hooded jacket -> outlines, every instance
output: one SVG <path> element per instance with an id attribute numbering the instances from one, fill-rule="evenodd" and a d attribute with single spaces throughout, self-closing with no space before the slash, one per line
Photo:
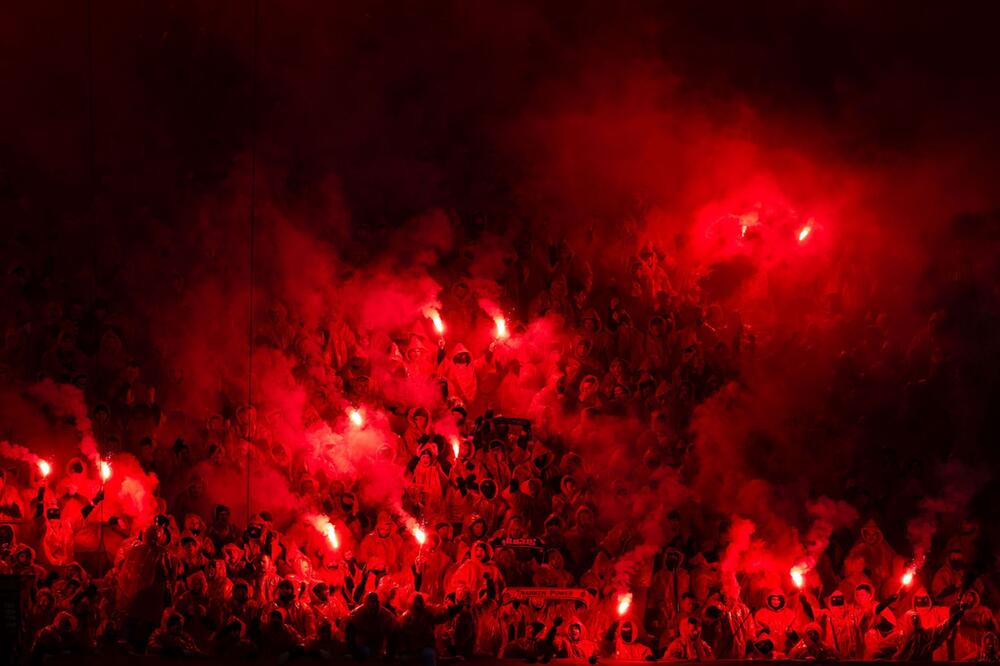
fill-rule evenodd
<path id="1" fill-rule="evenodd" d="M 695 635 L 694 626 L 686 618 L 682 618 L 680 625 L 680 634 L 667 648 L 665 656 L 668 660 L 699 661 L 714 659 L 713 650 L 703 639 L 700 634 Z"/>

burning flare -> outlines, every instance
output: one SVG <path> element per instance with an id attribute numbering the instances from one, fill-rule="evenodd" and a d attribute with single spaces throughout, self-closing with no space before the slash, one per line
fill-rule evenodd
<path id="1" fill-rule="evenodd" d="M 633 595 L 631 593 L 620 594 L 617 606 L 617 612 L 618 616 L 624 616 L 629 611 L 632 601 Z"/>
<path id="2" fill-rule="evenodd" d="M 426 543 L 427 536 L 426 532 L 420 527 L 413 527 L 412 532 L 413 536 L 420 546 L 422 546 Z"/>
<path id="3" fill-rule="evenodd" d="M 457 436 L 451 436 L 451 445 L 455 461 L 459 459 L 460 454 L 461 442 Z"/>
<path id="4" fill-rule="evenodd" d="M 495 331 L 495 338 L 499 340 L 509 338 L 509 333 L 507 329 L 507 323 L 505 317 L 501 314 L 494 315 Z"/>
<path id="5" fill-rule="evenodd" d="M 790 576 L 797 589 L 802 589 L 805 583 L 805 576 L 809 569 L 803 564 L 798 565 L 794 566 L 790 569 Z"/>
<path id="6" fill-rule="evenodd" d="M 38 469 L 43 478 L 48 477 L 51 472 L 51 466 L 49 462 L 45 460 L 41 459 L 37 461 Z"/>
<path id="7" fill-rule="evenodd" d="M 112 469 L 110 463 L 107 461 L 101 461 L 100 466 L 100 475 L 103 482 L 107 482 L 111 478 L 112 474 Z"/>
<path id="8" fill-rule="evenodd" d="M 440 335 L 444 335 L 445 327 L 443 321 L 438 311 L 432 308 L 429 312 L 429 317 L 432 321 L 435 331 Z"/>
<path id="9" fill-rule="evenodd" d="M 351 423 L 356 427 L 361 428 L 364 424 L 364 418 L 360 410 L 356 408 L 350 408 L 348 411 L 348 417 Z"/>
<path id="10" fill-rule="evenodd" d="M 339 542 L 335 527 L 332 523 L 327 523 L 325 527 L 325 531 L 326 537 L 332 549 L 338 550 L 340 545 Z"/>
<path id="11" fill-rule="evenodd" d="M 810 219 L 803 228 L 799 231 L 798 236 L 798 240 L 801 244 L 807 239 L 810 234 L 812 230 L 813 220 Z"/>

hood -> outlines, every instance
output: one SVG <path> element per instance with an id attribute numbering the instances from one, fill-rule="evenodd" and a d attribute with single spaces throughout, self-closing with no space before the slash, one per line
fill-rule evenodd
<path id="1" fill-rule="evenodd" d="M 184 620 L 183 615 L 174 610 L 171 606 L 163 610 L 163 612 L 161 616 L 160 629 L 164 631 L 168 631 L 168 622 L 175 616 L 179 618 L 182 626 L 183 627 Z"/>
<path id="2" fill-rule="evenodd" d="M 603 323 L 596 309 L 591 308 L 584 311 L 581 316 L 581 322 L 585 322 L 588 320 L 592 320 L 596 322 L 596 332 L 599 332 L 603 330 Z"/>
<path id="3" fill-rule="evenodd" d="M 678 558 L 678 562 L 677 567 L 678 571 L 683 565 L 685 560 L 685 556 L 682 550 L 670 547 L 665 550 L 663 559 L 665 568 L 667 557 L 672 555 Z"/>
<path id="4" fill-rule="evenodd" d="M 476 547 L 481 546 L 485 548 L 486 558 L 485 562 L 491 562 L 493 559 L 493 550 L 489 543 L 484 540 L 478 540 L 463 553 L 463 558 L 467 554 L 471 560 L 474 556 L 473 554 Z"/>
<path id="5" fill-rule="evenodd" d="M 772 610 L 782 610 L 786 607 L 787 601 L 784 593 L 781 589 L 775 588 L 769 591 L 765 600 L 765 607 Z M 780 597 L 780 603 L 779 608 L 775 609 L 768 603 L 770 598 L 775 596 Z"/>
<path id="6" fill-rule="evenodd" d="M 586 640 L 588 637 L 587 627 L 585 623 L 577 616 L 571 616 L 566 624 L 567 630 L 572 627 L 577 625 L 580 629 L 580 640 Z"/>
<path id="7" fill-rule="evenodd" d="M 463 534 L 469 537 L 472 533 L 471 527 L 476 523 L 480 521 L 483 525 L 484 529 L 484 536 L 487 529 L 488 525 L 483 517 L 477 513 L 470 513 L 467 518 L 465 523 L 463 526 Z"/>
<path id="8" fill-rule="evenodd" d="M 77 630 L 78 624 L 78 620 L 74 615 L 67 611 L 61 611 L 55 615 L 52 624 L 57 627 L 63 620 L 69 620 L 73 631 Z"/>
<path id="9" fill-rule="evenodd" d="M 561 517 L 556 513 L 551 513 L 546 519 L 544 523 L 545 528 L 549 527 L 553 523 L 557 525 L 559 528 L 563 528 L 563 522 Z"/>
<path id="10" fill-rule="evenodd" d="M 618 635 L 619 640 L 627 644 L 632 644 L 637 642 L 638 638 L 638 625 L 630 619 L 625 619 L 619 624 Z M 628 640 L 623 636 L 623 632 L 627 627 L 631 627 L 631 636 Z"/>
<path id="11" fill-rule="evenodd" d="M 410 424 L 416 427 L 416 418 L 419 416 L 423 416 L 426 420 L 429 428 L 430 422 L 430 417 L 427 409 L 423 407 L 416 407 L 411 409 L 410 409 L 407 415 L 407 419 Z"/>
<path id="12" fill-rule="evenodd" d="M 65 472 L 67 476 L 71 476 L 75 474 L 71 470 L 75 465 L 79 465 L 83 468 L 81 474 L 86 474 L 88 465 L 84 459 L 80 457 L 74 457 L 67 462 L 65 466 Z"/>
<path id="13" fill-rule="evenodd" d="M 450 357 L 454 363 L 456 358 L 460 354 L 468 354 L 470 358 L 470 363 L 471 365 L 472 356 L 471 352 L 461 343 L 456 343 L 453 348 Z"/>
<path id="14" fill-rule="evenodd" d="M 390 531 L 395 529 L 395 524 L 391 516 L 388 512 L 383 510 L 378 513 L 377 517 L 376 526 L 376 530 L 381 527 L 389 527 Z"/>
<path id="15" fill-rule="evenodd" d="M 921 586 L 915 589 L 911 597 L 911 608 L 915 610 L 922 611 L 927 610 L 927 608 L 918 608 L 916 605 L 916 599 L 919 597 L 928 597 L 931 601 L 931 608 L 934 604 L 933 599 L 929 594 L 925 587 Z"/>
<path id="16" fill-rule="evenodd" d="M 563 494 L 568 496 L 570 492 L 569 487 L 570 484 L 577 485 L 576 480 L 568 474 L 559 481 L 559 490 L 561 490 Z"/>
<path id="17" fill-rule="evenodd" d="M 862 537 L 863 539 L 866 533 L 875 535 L 875 543 L 880 543 L 884 538 L 883 534 L 881 530 L 873 519 L 869 519 L 861 529 Z"/>

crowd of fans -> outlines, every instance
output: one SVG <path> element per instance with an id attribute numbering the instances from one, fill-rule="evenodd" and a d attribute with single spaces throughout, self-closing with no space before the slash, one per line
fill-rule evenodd
<path id="1" fill-rule="evenodd" d="M 726 516 L 713 535 L 687 507 L 666 507 L 660 542 L 651 544 L 637 523 L 609 524 L 608 502 L 626 503 L 642 488 L 653 494 L 664 473 L 684 484 L 698 460 L 689 426 L 695 408 L 734 379 L 767 343 L 764 337 L 698 292 L 657 247 L 645 246 L 627 266 L 625 288 L 611 292 L 564 243 L 527 271 L 530 255 L 515 260 L 498 300 L 509 318 L 509 338 L 496 332 L 480 350 L 463 346 L 454 332 L 494 326 L 461 278 L 447 287 L 438 306 L 449 332 L 439 336 L 421 316 L 413 328 L 381 336 L 357 329 L 347 317 L 307 331 L 294 312 L 276 303 L 260 319 L 256 344 L 283 354 L 308 397 L 302 419 L 352 428 L 345 415 L 357 408 L 360 418 L 386 415 L 386 442 L 377 455 L 404 470 L 397 505 L 372 505 L 358 489 L 363 480 L 316 472 L 304 452 L 279 440 L 258 408 L 242 404 L 226 413 L 187 415 L 206 424 L 195 432 L 165 439 L 163 423 L 172 405 L 159 403 L 155 386 L 165 381 L 134 352 L 111 303 L 65 300 L 47 276 L 17 264 L 8 271 L 4 368 L 11 382 L 55 381 L 84 391 L 98 448 L 114 456 L 129 454 L 158 479 L 150 521 L 110 511 L 95 461 L 76 456 L 45 477 L 23 460 L 4 459 L 0 481 L 0 573 L 20 576 L 27 591 L 23 642 L 33 658 L 64 654 L 413 657 L 432 664 L 439 657 L 708 660 L 713 658 L 798 659 L 998 660 L 994 613 L 1000 602 L 994 564 L 973 519 L 945 535 L 909 585 L 899 583 L 913 553 L 897 552 L 878 528 L 879 498 L 855 502 L 863 516 L 853 528 L 838 531 L 798 587 L 785 571 L 731 571 L 720 565 L 728 542 Z M 219 469 L 268 468 L 285 479 L 298 503 L 293 519 L 278 518 L 268 505 L 268 488 L 252 489 L 254 513 L 248 517 L 217 501 L 211 479 L 192 471 L 207 462 Z M 575 445 L 593 419 L 610 414 L 645 425 L 625 451 L 635 460 L 632 477 L 612 480 Z M 543 319 L 562 332 L 544 358 L 558 373 L 542 379 L 526 413 L 507 413 L 507 395 L 542 363 L 512 350 L 512 343 Z M 892 371 L 907 381 L 934 382 L 936 343 L 933 319 Z M 380 374 L 431 381 L 441 397 L 418 405 L 383 395 Z M 864 348 L 885 354 L 892 335 L 884 320 L 864 324 Z M 98 548 L 83 548 L 80 535 L 97 531 Z M 897 483 L 916 483 L 916 466 Z"/>

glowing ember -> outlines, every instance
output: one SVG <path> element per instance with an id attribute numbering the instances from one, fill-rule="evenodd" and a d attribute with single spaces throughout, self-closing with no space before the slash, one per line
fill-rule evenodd
<path id="1" fill-rule="evenodd" d="M 413 536 L 420 546 L 423 546 L 426 541 L 427 537 L 426 532 L 422 528 L 418 527 L 414 527 L 412 531 Z"/>
<path id="2" fill-rule="evenodd" d="M 112 469 L 110 463 L 106 461 L 102 461 L 100 464 L 100 475 L 103 482 L 105 482 L 111 478 L 112 474 Z"/>
<path id="3" fill-rule="evenodd" d="M 800 231 L 798 235 L 798 241 L 802 244 L 810 234 L 812 229 L 811 225 L 807 224 L 807 225 L 803 227 Z"/>
<path id="4" fill-rule="evenodd" d="M 792 567 L 790 571 L 790 575 L 795 586 L 800 589 L 804 586 L 805 580 L 805 575 L 808 570 L 806 566 L 801 564 Z"/>
<path id="5" fill-rule="evenodd" d="M 627 593 L 619 596 L 617 607 L 617 615 L 622 616 L 628 612 L 632 602 L 632 593 Z"/>
<path id="6" fill-rule="evenodd" d="M 348 411 L 348 415 L 349 419 L 353 425 L 360 428 L 364 425 L 364 418 L 360 410 L 353 408 Z"/>
<path id="7" fill-rule="evenodd" d="M 440 315 L 437 311 L 432 309 L 429 313 L 430 319 L 431 319 L 436 332 L 441 335 L 445 332 L 445 327 Z"/>
<path id="8" fill-rule="evenodd" d="M 496 326 L 495 333 L 495 337 L 498 339 L 504 339 L 510 336 L 507 329 L 507 323 L 503 315 L 497 315 L 493 317 Z"/>
<path id="9" fill-rule="evenodd" d="M 335 550 L 339 549 L 339 540 L 336 531 L 335 526 L 331 523 L 327 523 L 325 527 L 325 531 L 326 537 L 331 547 Z"/>
<path id="10" fill-rule="evenodd" d="M 45 460 L 38 460 L 37 465 L 40 473 L 43 477 L 47 477 L 51 472 L 51 467 L 50 463 Z"/>

